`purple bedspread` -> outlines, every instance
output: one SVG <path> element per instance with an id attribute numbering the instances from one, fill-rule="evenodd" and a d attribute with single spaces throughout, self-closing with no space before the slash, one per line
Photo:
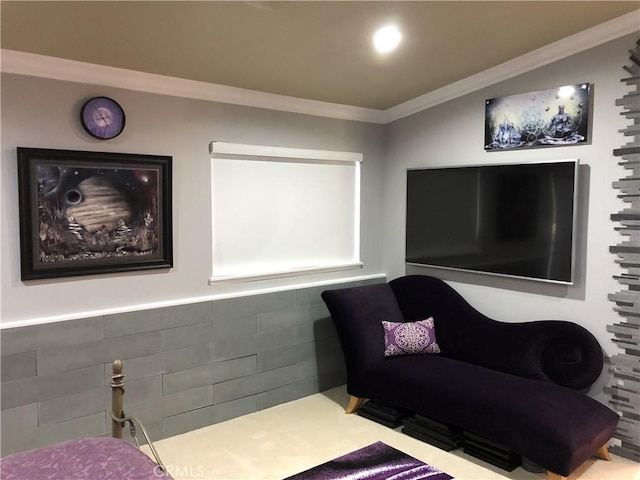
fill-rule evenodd
<path id="1" fill-rule="evenodd" d="M 419 480 L 423 479 L 436 480 L 450 480 L 454 478 L 443 472 L 381 442 L 377 442 L 373 444 L 340 457 L 303 472 L 284 479 L 287 480 Z"/>
<path id="2" fill-rule="evenodd" d="M 0 459 L 0 479 L 5 480 L 38 480 L 53 479 L 58 480 L 75 479 L 100 480 L 104 479 L 123 480 L 154 480 L 170 478 L 146 455 L 135 447 L 122 440 L 110 438 L 82 438 L 26 452 L 18 453 Z"/>

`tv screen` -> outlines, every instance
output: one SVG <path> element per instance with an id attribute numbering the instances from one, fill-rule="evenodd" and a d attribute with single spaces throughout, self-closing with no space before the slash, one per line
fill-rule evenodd
<path id="1" fill-rule="evenodd" d="M 573 280 L 573 260 L 575 229 L 574 209 L 576 200 L 578 159 L 549 162 L 415 169 L 407 170 L 406 240 L 406 263 L 571 284 Z"/>

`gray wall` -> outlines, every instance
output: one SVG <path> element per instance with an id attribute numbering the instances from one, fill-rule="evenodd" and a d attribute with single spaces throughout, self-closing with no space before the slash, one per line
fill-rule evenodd
<path id="1" fill-rule="evenodd" d="M 618 317 L 606 296 L 619 288 L 612 276 L 622 273 L 608 247 L 618 242 L 619 236 L 609 218 L 610 213 L 625 208 L 611 184 L 625 174 L 612 153 L 625 140 L 619 132 L 627 123 L 615 101 L 629 88 L 619 81 L 624 72 L 622 68 L 628 60 L 628 50 L 635 45 L 638 34 L 623 37 L 402 119 L 388 125 L 388 147 L 385 177 L 385 209 L 384 270 L 391 279 L 407 272 L 438 276 L 448 281 L 475 307 L 487 315 L 502 321 L 526 321 L 542 319 L 562 319 L 579 323 L 596 336 L 607 353 L 618 351 L 605 327 Z M 412 168 L 498 163 L 508 164 L 531 161 L 557 160 L 578 157 L 581 165 L 578 197 L 575 284 L 570 286 L 404 265 L 404 237 L 406 170 Z M 583 82 L 591 82 L 593 91 L 590 141 L 583 145 L 484 152 L 484 116 L 486 99 L 538 91 Z M 603 388 L 601 383 L 594 390 Z"/>
<path id="2" fill-rule="evenodd" d="M 319 288 L 307 289 L 303 281 L 347 283 L 360 275 L 388 274 L 390 279 L 403 274 L 405 168 L 441 164 L 474 163 L 580 157 L 588 171 L 581 196 L 578 281 L 575 287 L 546 286 L 526 281 L 490 279 L 469 274 L 443 274 L 479 311 L 503 321 L 561 318 L 584 324 L 610 352 L 605 325 L 617 319 L 606 296 L 618 288 L 611 275 L 618 271 L 607 248 L 618 238 L 609 221 L 609 214 L 621 208 L 610 183 L 622 174 L 610 152 L 621 143 L 617 129 L 625 126 L 613 102 L 623 93 L 618 74 L 637 36 L 628 36 L 385 126 L 313 117 L 8 74 L 2 74 L 1 216 L 0 235 L 2 323 L 11 327 L 0 329 L 2 348 L 2 454 L 82 435 L 102 435 L 110 429 L 106 419 L 108 362 L 123 356 L 128 376 L 126 411 L 147 421 L 156 439 L 260 409 L 342 383 L 345 379 L 338 346 L 318 299 Z M 365 270 L 335 276 L 319 275 L 302 280 L 285 279 L 257 285 L 207 287 L 211 266 L 210 168 L 207 147 L 210 140 L 364 152 L 362 183 L 362 254 Z M 20 281 L 17 190 L 15 146 L 174 155 L 174 217 L 175 267 L 167 272 L 108 275 L 24 283 Z M 586 81 L 594 84 L 593 140 L 590 145 L 487 154 L 482 150 L 484 99 Z M 128 111 L 126 133 L 109 142 L 94 141 L 82 131 L 77 118 L 82 101 L 93 95 L 114 96 Z M 284 289 L 279 293 L 257 294 L 250 289 L 264 287 Z M 94 311 L 117 309 L 119 313 L 94 315 Z M 176 306 L 152 309 L 165 301 Z M 245 296 L 231 299 L 217 299 L 229 294 Z"/>
<path id="3" fill-rule="evenodd" d="M 113 359 L 124 359 L 126 378 L 125 412 L 141 418 L 155 440 L 252 412 L 345 383 L 341 351 L 319 294 L 323 288 L 380 276 L 382 259 L 381 223 L 384 126 L 296 114 L 12 74 L 2 74 L 0 199 L 0 276 L 1 455 L 81 436 L 102 435 L 110 431 L 108 375 Z M 363 152 L 361 252 L 364 269 L 218 286 L 207 285 L 212 271 L 210 168 L 208 145 L 211 140 L 265 145 Z M 24 282 L 20 281 L 16 146 L 98 151 L 173 155 L 174 268 L 165 271 L 137 272 Z M 96 95 L 112 96 L 124 106 L 128 124 L 122 135 L 105 143 L 89 137 L 78 123 L 80 109 L 85 100 Z"/>
<path id="4" fill-rule="evenodd" d="M 288 288 L 293 285 L 380 273 L 382 269 L 382 194 L 385 135 L 383 125 L 332 119 L 105 87 L 3 73 L 1 107 L 1 188 L 0 257 L 2 261 L 0 317 L 2 324 L 17 324 L 83 317 L 111 309 L 136 310 L 149 304 L 192 302 L 194 298 L 211 297 L 268 288 Z M 365 268 L 344 272 L 320 274 L 250 283 L 208 286 L 212 272 L 211 162 L 208 150 L 210 141 L 215 141 L 261 145 L 361 152 L 364 158 L 361 171 L 361 257 Z M 18 225 L 17 146 L 61 149 L 169 155 L 173 156 L 173 214 L 174 266 L 171 270 L 24 282 L 20 280 L 20 249 Z M 84 100 L 97 95 L 111 96 L 124 107 L 127 117 L 126 128 L 120 136 L 108 141 L 93 140 L 80 126 L 79 115 Z"/>
<path id="5" fill-rule="evenodd" d="M 125 374 L 125 413 L 141 420 L 154 440 L 179 434 L 319 392 L 345 383 L 346 377 L 343 356 L 334 326 L 320 297 L 321 290 L 371 282 L 352 283 L 309 288 L 82 319 L 2 330 L 1 337 L 1 408 L 2 424 L 0 454 L 4 455 L 82 436 L 100 436 L 111 433 L 109 385 L 112 359 L 123 359 Z"/>

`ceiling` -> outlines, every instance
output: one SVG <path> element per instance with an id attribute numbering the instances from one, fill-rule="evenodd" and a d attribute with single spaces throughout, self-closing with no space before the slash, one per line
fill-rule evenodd
<path id="1" fill-rule="evenodd" d="M 385 110 L 640 8 L 640 1 L 449 1 L 328 1 L 281 2 L 181 1 L 4 1 L 0 2 L 1 48 L 271 93 L 340 104 Z M 376 28 L 391 23 L 397 24 L 403 32 L 403 41 L 395 52 L 384 56 L 373 52 L 371 38 Z"/>

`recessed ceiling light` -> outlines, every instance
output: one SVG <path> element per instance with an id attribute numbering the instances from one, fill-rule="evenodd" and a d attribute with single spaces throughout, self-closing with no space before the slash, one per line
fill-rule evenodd
<path id="1" fill-rule="evenodd" d="M 375 49 L 380 53 L 386 53 L 395 49 L 401 41 L 402 36 L 398 28 L 392 25 L 381 28 L 374 34 L 373 40 Z"/>

